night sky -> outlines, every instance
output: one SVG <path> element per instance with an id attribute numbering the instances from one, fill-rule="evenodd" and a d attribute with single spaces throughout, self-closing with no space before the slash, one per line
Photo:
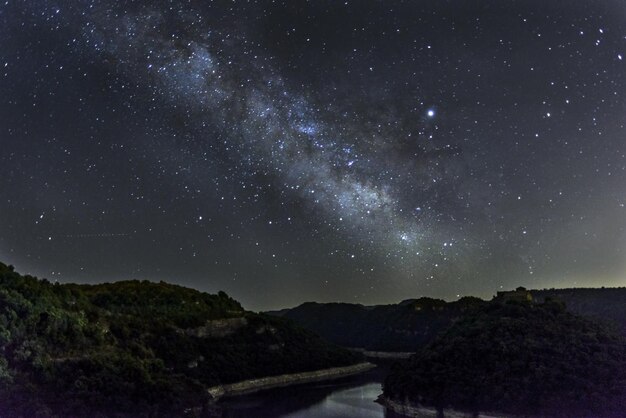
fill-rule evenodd
<path id="1" fill-rule="evenodd" d="M 292 306 L 308 300 L 386 304 L 424 295 L 453 300 L 462 295 L 492 296 L 496 291 L 522 285 L 533 288 L 626 285 L 626 6 L 623 0 L 551 1 L 421 1 L 301 1 L 197 1 L 3 0 L 0 8 L 0 259 L 21 271 L 61 282 L 96 282 L 129 279 L 164 280 L 211 292 L 224 290 L 252 310 Z"/>

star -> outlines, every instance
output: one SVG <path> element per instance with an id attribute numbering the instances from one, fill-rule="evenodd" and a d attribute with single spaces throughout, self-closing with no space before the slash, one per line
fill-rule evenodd
<path id="1" fill-rule="evenodd" d="M 588 265 L 580 277 L 601 277 L 608 271 L 623 271 L 623 217 L 625 160 L 623 75 L 625 19 L 616 0 L 596 0 L 583 7 L 573 3 L 547 7 L 527 20 L 528 4 L 489 1 L 495 20 L 476 7 L 463 17 L 447 2 L 395 2 L 393 9 L 371 2 L 353 10 L 356 23 L 381 12 L 366 25 L 347 24 L 334 8 L 303 1 L 304 13 L 283 12 L 277 2 L 241 2 L 233 15 L 218 2 L 180 6 L 137 0 L 138 8 L 115 2 L 57 0 L 51 9 L 29 1 L 25 15 L 21 6 L 0 6 L 0 13 L 9 24 L 2 27 L 0 124 L 1 151 L 0 258 L 11 256 L 34 272 L 60 270 L 68 280 L 86 280 L 75 260 L 86 266 L 94 283 L 126 275 L 130 266 L 150 279 L 182 277 L 199 290 L 220 289 L 253 302 L 252 308 L 278 308 L 307 300 L 297 289 L 332 273 L 334 300 L 347 300 L 359 289 L 388 281 L 394 286 L 376 286 L 380 302 L 396 302 L 409 289 L 423 295 L 430 290 L 419 281 L 439 262 L 437 293 L 452 298 L 458 293 L 453 279 L 462 271 L 468 289 L 489 296 L 494 283 L 506 276 L 505 287 L 514 286 L 522 273 L 516 261 L 538 251 L 536 242 L 547 255 L 543 266 L 533 266 L 534 277 L 570 277 L 571 258 Z M 104 227 L 122 231 L 150 231 L 131 235 L 97 234 Z M 283 288 L 285 292 L 253 292 L 260 283 Z M 188 265 L 177 249 L 188 249 L 197 262 Z M 370 278 L 357 277 L 354 270 L 376 267 Z M 585 246 L 594 244 L 603 260 L 595 260 Z M 594 233 L 597 241 L 567 239 Z M 288 252 L 294 264 L 283 265 Z"/>

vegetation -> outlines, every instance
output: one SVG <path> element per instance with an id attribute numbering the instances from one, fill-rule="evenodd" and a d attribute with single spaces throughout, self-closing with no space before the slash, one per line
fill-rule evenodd
<path id="1" fill-rule="evenodd" d="M 561 302 L 549 300 L 541 304 L 496 300 L 460 319 L 439 337 L 409 359 L 407 363 L 395 367 L 384 382 L 384 397 L 443 409 L 448 407 L 471 413 L 482 411 L 531 416 L 571 417 L 576 416 L 621 416 L 626 408 L 626 343 L 622 336 L 610 327 L 567 312 Z"/>
<path id="2" fill-rule="evenodd" d="M 268 313 L 277 316 L 287 318 L 302 326 L 315 332 L 324 338 L 341 346 L 362 348 L 375 351 L 396 351 L 413 352 L 430 342 L 443 331 L 473 308 L 483 306 L 488 303 L 475 297 L 465 297 L 453 302 L 423 297 L 419 299 L 410 299 L 397 304 L 373 306 L 343 303 L 305 303 L 297 307 Z M 547 298 L 564 302 L 571 312 L 603 322 L 616 325 L 622 334 L 626 337 L 626 288 L 581 288 L 579 289 L 550 289 L 529 291 L 533 298 L 540 302 Z"/>
<path id="3" fill-rule="evenodd" d="M 201 406 L 208 401 L 206 387 L 250 378 L 342 366 L 359 362 L 359 357 L 345 350 L 328 344 L 315 335 L 281 319 L 244 311 L 241 305 L 223 292 L 213 295 L 162 282 L 130 281 L 96 285 L 56 284 L 14 272 L 12 267 L 0 263 L 0 416 L 20 417 L 53 416 L 179 416 L 185 408 Z"/>
<path id="4" fill-rule="evenodd" d="M 565 303 L 569 311 L 598 320 L 612 322 L 620 328 L 622 334 L 626 336 L 626 287 L 619 288 L 581 288 L 559 289 L 551 289 L 535 290 L 531 291 L 533 298 L 540 301 L 547 299 L 557 299 Z"/>
<path id="5" fill-rule="evenodd" d="M 408 300 L 394 305 L 365 306 L 356 304 L 336 303 L 321 304 L 317 303 L 306 303 L 292 309 L 271 313 L 292 320 L 298 324 L 317 333 L 327 340 L 343 346 L 363 348 L 375 351 L 399 351 L 412 352 L 429 342 L 468 310 L 486 303 L 480 299 L 472 297 L 465 297 L 453 302 L 448 303 L 442 300 L 423 297 L 425 298 Z"/>

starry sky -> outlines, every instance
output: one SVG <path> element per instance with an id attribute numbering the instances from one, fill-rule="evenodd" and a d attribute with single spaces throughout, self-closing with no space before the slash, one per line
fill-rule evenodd
<path id="1" fill-rule="evenodd" d="M 20 271 L 57 281 L 90 283 L 126 279 L 164 280 L 211 292 L 224 290 L 252 310 L 292 306 L 308 300 L 382 304 L 425 295 L 453 300 L 462 295 L 492 296 L 496 291 L 520 285 L 534 288 L 626 285 L 626 7 L 623 0 L 548 1 L 454 0 L 117 1 L 113 0 L 1 0 L 0 11 L 0 258 Z"/>

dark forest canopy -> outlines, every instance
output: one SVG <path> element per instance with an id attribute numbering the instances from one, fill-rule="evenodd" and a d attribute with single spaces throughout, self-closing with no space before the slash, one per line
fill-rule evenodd
<path id="1" fill-rule="evenodd" d="M 424 297 L 417 299 L 407 299 L 397 304 L 369 306 L 345 303 L 322 303 L 308 302 L 293 308 L 267 313 L 290 319 L 300 325 L 317 333 L 326 339 L 337 344 L 350 347 L 358 347 L 376 351 L 399 351 L 412 352 L 425 345 L 467 312 L 471 308 L 483 306 L 488 302 L 478 298 L 466 296 L 452 302 Z M 548 298 L 557 299 L 565 303 L 569 311 L 591 318 L 616 325 L 626 336 L 626 288 L 575 288 L 573 289 L 549 289 L 528 291 L 535 302 L 541 302 Z"/>
<path id="2" fill-rule="evenodd" d="M 342 366 L 359 362 L 359 356 L 327 343 L 314 334 L 281 319 L 252 313 L 244 310 L 239 303 L 223 292 L 213 295 L 162 282 L 126 281 L 96 285 L 59 284 L 16 273 L 12 267 L 0 263 L 0 416 L 93 416 L 120 413 L 130 416 L 179 415 L 185 407 L 201 405 L 208 401 L 205 389 L 209 386 L 265 376 Z"/>
<path id="3" fill-rule="evenodd" d="M 430 341 L 442 330 L 446 328 L 469 308 L 487 303 L 477 298 L 466 297 L 454 302 L 448 303 L 442 300 L 424 297 L 391 305 L 367 306 L 343 303 L 306 303 L 292 309 L 272 313 L 292 320 L 298 324 L 317 333 L 330 341 L 343 346 L 364 348 L 375 351 L 414 351 Z"/>
<path id="4" fill-rule="evenodd" d="M 619 417 L 626 408 L 626 340 L 613 328 L 567 312 L 561 302 L 549 300 L 542 304 L 512 301 L 502 302 L 496 300 L 457 321 L 438 338 L 419 351 L 400 367 L 395 367 L 384 383 L 385 398 L 417 405 L 433 406 L 440 409 L 451 408 L 468 412 L 493 412 L 529 416 L 571 417 L 576 416 L 602 416 Z"/>
<path id="5" fill-rule="evenodd" d="M 576 288 L 535 290 L 531 291 L 534 298 L 539 301 L 543 301 L 547 298 L 557 299 L 565 303 L 568 310 L 581 315 L 614 323 L 619 326 L 623 334 L 626 335 L 626 287 L 614 288 L 604 288 Z"/>

